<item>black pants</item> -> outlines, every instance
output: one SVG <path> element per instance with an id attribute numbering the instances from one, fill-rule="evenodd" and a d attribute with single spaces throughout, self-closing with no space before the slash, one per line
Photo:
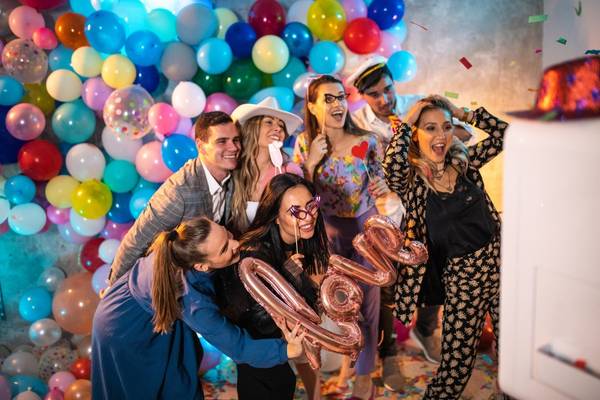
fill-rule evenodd
<path id="1" fill-rule="evenodd" d="M 284 400 L 293 399 L 296 383 L 296 376 L 287 362 L 270 368 L 256 368 L 246 364 L 237 364 L 238 377 L 237 384 L 237 391 L 239 400 L 252 400 L 261 399 Z"/>

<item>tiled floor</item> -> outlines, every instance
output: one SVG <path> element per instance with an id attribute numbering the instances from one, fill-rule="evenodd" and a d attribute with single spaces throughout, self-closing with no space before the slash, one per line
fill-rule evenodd
<path id="1" fill-rule="evenodd" d="M 401 369 L 407 379 L 407 385 L 403 393 L 395 393 L 385 390 L 381 385 L 379 374 L 374 377 L 376 384 L 380 385 L 378 388 L 377 399 L 408 399 L 413 400 L 420 399 L 428 382 L 435 372 L 435 366 L 423 360 L 419 350 L 409 340 L 401 345 Z M 494 398 L 495 377 L 497 370 L 496 362 L 491 357 L 489 353 L 479 354 L 473 374 L 462 397 L 466 400 L 486 400 Z M 205 382 L 204 390 L 206 399 L 232 400 L 237 398 L 236 394 L 235 385 L 226 381 L 234 381 L 235 375 L 235 365 L 230 361 L 227 363 L 223 363 L 216 369 L 209 372 L 206 378 L 215 383 Z M 295 399 L 306 399 L 302 385 L 299 379 Z M 343 396 L 328 397 L 334 399 L 341 399 L 349 396 L 349 393 Z M 328 378 L 332 374 L 325 374 L 324 379 Z"/>

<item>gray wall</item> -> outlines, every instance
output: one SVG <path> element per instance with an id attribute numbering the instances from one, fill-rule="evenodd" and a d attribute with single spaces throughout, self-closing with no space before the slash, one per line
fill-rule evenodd
<path id="1" fill-rule="evenodd" d="M 528 108 L 533 102 L 534 95 L 528 88 L 536 88 L 541 69 L 541 56 L 535 54 L 535 49 L 542 47 L 542 24 L 527 24 L 528 16 L 543 13 L 542 0 L 482 0 L 477 2 L 454 0 L 407 0 L 405 18 L 410 31 L 403 47 L 415 54 L 418 64 L 418 74 L 412 82 L 397 85 L 399 90 L 406 93 L 443 93 L 447 91 L 459 93 L 459 99 L 455 102 L 462 106 L 470 106 L 473 101 L 484 105 L 494 113 L 515 109 Z M 9 320 L 0 322 L 0 343 L 7 343 L 12 346 L 20 342 L 24 343 L 28 341 L 26 330 L 30 326 L 18 317 L 18 300 L 22 292 L 33 285 L 43 268 L 56 264 L 70 270 L 79 268 L 76 263 L 79 246 L 65 243 L 54 228 L 49 232 L 31 237 L 21 237 L 10 232 L 0 236 L 0 277 Z M 501 158 L 484 170 L 488 188 L 497 206 L 501 209 Z M 234 9 L 239 16 L 246 16 L 252 1 L 216 1 L 217 7 L 228 7 Z M 458 61 L 463 56 L 467 57 L 474 67 L 467 71 Z M 427 27 L 428 32 L 408 22 L 412 21 Z M 287 10 L 292 1 L 281 1 Z"/>

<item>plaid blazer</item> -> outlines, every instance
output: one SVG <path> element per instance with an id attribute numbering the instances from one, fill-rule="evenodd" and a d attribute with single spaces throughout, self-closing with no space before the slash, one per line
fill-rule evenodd
<path id="1" fill-rule="evenodd" d="M 144 255 L 157 234 L 163 231 L 172 229 L 185 220 L 200 216 L 206 216 L 213 219 L 213 205 L 204 170 L 200 159 L 196 158 L 188 161 L 185 165 L 167 179 L 154 194 L 143 211 L 124 237 L 112 263 L 109 284 L 111 285 L 120 277 L 132 268 L 138 258 Z M 225 183 L 226 194 L 223 221 L 229 218 L 232 188 L 232 178 Z"/>

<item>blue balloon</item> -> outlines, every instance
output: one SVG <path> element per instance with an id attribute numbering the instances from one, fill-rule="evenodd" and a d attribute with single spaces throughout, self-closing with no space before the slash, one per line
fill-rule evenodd
<path id="1" fill-rule="evenodd" d="M 263 100 L 267 97 L 275 97 L 281 109 L 285 111 L 291 112 L 294 105 L 294 94 L 293 90 L 287 87 L 278 87 L 274 86 L 272 87 L 265 88 L 257 92 L 250 98 L 248 102 L 252 104 L 256 104 Z M 293 132 L 289 132 L 290 134 Z"/>
<path id="2" fill-rule="evenodd" d="M 133 84 L 138 84 L 140 85 L 149 92 L 153 92 L 159 87 L 160 81 L 160 74 L 155 66 L 149 66 L 145 67 L 136 65 L 136 77 Z"/>
<path id="3" fill-rule="evenodd" d="M 50 53 L 48 57 L 49 68 L 53 71 L 60 69 L 66 69 L 72 71 L 74 71 L 71 65 L 71 58 L 74 51 L 61 45 L 60 45 L 53 49 Z"/>
<path id="4" fill-rule="evenodd" d="M 148 28 L 158 36 L 162 42 L 168 42 L 177 40 L 176 23 L 176 16 L 170 11 L 163 8 L 157 8 L 148 13 Z"/>
<path id="5" fill-rule="evenodd" d="M 10 76 L 4 75 L 0 75 L 0 106 L 11 106 L 20 102 L 24 94 L 24 89 L 22 84 L 18 81 Z"/>
<path id="6" fill-rule="evenodd" d="M 73 144 L 81 143 L 87 141 L 94 133 L 96 126 L 96 117 L 93 111 L 87 107 L 81 99 L 75 101 L 62 104 L 54 111 L 51 122 L 53 131 L 57 137 L 66 142 Z"/>
<path id="7" fill-rule="evenodd" d="M 143 189 L 151 189 L 155 191 L 159 188 L 160 184 L 148 181 L 143 178 L 140 177 L 140 179 L 137 184 L 134 190 L 135 191 Z"/>
<path id="8" fill-rule="evenodd" d="M 286 66 L 280 71 L 272 75 L 273 84 L 276 86 L 287 87 L 293 90 L 294 83 L 299 76 L 307 71 L 307 70 L 303 62 L 299 59 L 291 56 Z"/>
<path id="9" fill-rule="evenodd" d="M 282 38 L 287 45 L 290 52 L 290 55 L 302 58 L 303 57 L 308 57 L 310 50 L 313 45 L 313 38 L 312 34 L 307 26 L 299 22 L 291 22 L 285 26 L 281 34 Z"/>
<path id="10" fill-rule="evenodd" d="M 91 4 L 90 0 L 70 0 L 69 2 L 71 8 L 73 12 L 87 17 L 89 15 L 96 11 L 92 5 Z"/>
<path id="11" fill-rule="evenodd" d="M 391 73 L 394 80 L 398 82 L 406 82 L 413 79 L 417 72 L 417 65 L 415 57 L 409 51 L 401 50 L 392 54 L 388 60 L 387 65 Z"/>
<path id="12" fill-rule="evenodd" d="M 175 172 L 185 164 L 189 160 L 198 157 L 198 151 L 194 140 L 185 135 L 179 134 L 171 134 L 163 141 L 161 151 L 162 157 L 165 164 L 169 169 Z"/>
<path id="13" fill-rule="evenodd" d="M 143 30 L 132 33 L 126 40 L 125 48 L 128 58 L 135 64 L 141 66 L 151 66 L 159 63 L 164 47 L 159 38 L 156 34 L 148 30 Z"/>
<path id="14" fill-rule="evenodd" d="M 109 219 L 117 223 L 126 223 L 132 221 L 134 219 L 129 208 L 130 202 L 132 197 L 132 193 L 113 193 L 113 199 L 111 209 L 108 211 L 107 216 Z"/>
<path id="15" fill-rule="evenodd" d="M 40 287 L 33 287 L 24 292 L 19 301 L 19 312 L 22 318 L 29 322 L 33 322 L 50 315 L 52 310 L 52 296 L 50 292 L 44 288 Z"/>
<path id="16" fill-rule="evenodd" d="M 147 13 L 144 5 L 139 0 L 119 0 L 110 10 L 120 18 L 125 29 L 126 36 L 127 36 L 134 32 L 142 30 L 147 28 Z"/>
<path id="17" fill-rule="evenodd" d="M 84 26 L 84 32 L 87 39 L 91 46 L 100 52 L 108 54 L 117 53 L 123 46 L 125 42 L 125 30 L 120 21 L 118 16 L 110 11 L 101 10 L 91 14 L 86 18 Z"/>
<path id="18" fill-rule="evenodd" d="M 15 375 L 11 377 L 10 376 L 9 381 L 11 389 L 11 396 L 14 397 L 20 393 L 25 391 L 30 390 L 34 392 L 42 398 L 48 393 L 48 386 L 41 380 L 33 376 L 25 375 Z"/>
<path id="19" fill-rule="evenodd" d="M 142 190 L 137 190 L 132 194 L 129 205 L 130 212 L 133 218 L 137 218 L 145 208 L 148 202 L 156 190 L 151 189 L 140 189 Z"/>
<path id="20" fill-rule="evenodd" d="M 381 30 L 384 30 L 389 28 L 400 22 L 404 14 L 404 0 L 374 0 L 368 7 L 368 18 L 372 19 L 378 25 Z"/>
<path id="21" fill-rule="evenodd" d="M 344 65 L 345 59 L 342 49 L 335 43 L 330 41 L 320 41 L 314 45 L 310 51 L 309 56 L 310 64 L 315 72 L 322 74 L 333 74 L 340 71 Z"/>
<path id="22" fill-rule="evenodd" d="M 246 58 L 251 56 L 253 46 L 257 39 L 256 33 L 250 24 L 240 21 L 238 21 L 229 27 L 225 35 L 225 40 L 229 45 L 233 54 L 237 58 Z"/>
<path id="23" fill-rule="evenodd" d="M 16 175 L 6 180 L 4 188 L 4 193 L 7 199 L 11 203 L 14 205 L 27 203 L 32 201 L 35 196 L 36 190 L 35 182 L 25 175 Z"/>
<path id="24" fill-rule="evenodd" d="M 402 43 L 406 38 L 407 34 L 407 28 L 406 24 L 402 19 L 399 23 L 384 31 L 396 37 L 398 43 Z"/>
<path id="25" fill-rule="evenodd" d="M 225 40 L 217 38 L 209 38 L 202 42 L 199 47 L 196 54 L 197 62 L 200 68 L 207 73 L 212 75 L 224 73 L 231 64 L 233 57 L 232 51 L 229 45 Z"/>

